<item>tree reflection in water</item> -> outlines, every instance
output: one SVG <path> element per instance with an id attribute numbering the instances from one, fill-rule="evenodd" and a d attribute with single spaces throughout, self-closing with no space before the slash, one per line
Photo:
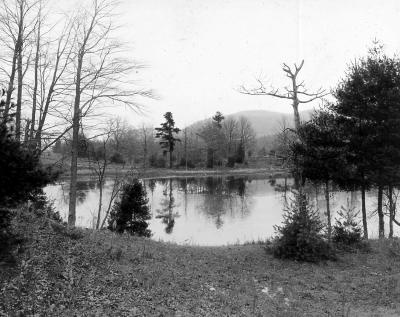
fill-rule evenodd
<path id="1" fill-rule="evenodd" d="M 77 181 L 77 205 L 82 204 L 86 201 L 87 196 L 88 192 L 92 190 L 92 191 L 97 189 L 98 185 L 96 181 L 90 180 L 85 180 L 81 181 Z M 62 188 L 63 198 L 64 203 L 68 204 L 69 202 L 69 182 L 65 182 L 61 184 Z"/>
<path id="2" fill-rule="evenodd" d="M 247 180 L 246 178 L 224 177 L 208 177 L 200 181 L 198 193 L 204 195 L 204 199 L 198 208 L 204 212 L 205 214 L 214 219 L 215 224 L 218 229 L 222 227 L 224 223 L 223 218 L 227 211 L 230 211 L 230 216 L 231 218 L 235 217 L 235 211 L 239 210 L 242 217 L 247 215 L 249 212 L 249 197 L 246 193 L 246 184 Z"/>
<path id="3" fill-rule="evenodd" d="M 179 213 L 175 212 L 174 214 L 175 201 L 173 194 L 173 188 L 172 179 L 169 179 L 168 183 L 165 179 L 160 182 L 164 184 L 163 194 L 164 198 L 161 203 L 161 209 L 157 210 L 158 215 L 155 217 L 162 219 L 163 224 L 166 224 L 165 231 L 167 234 L 171 234 L 173 230 L 175 223 L 175 217 L 179 217 Z"/>
<path id="4" fill-rule="evenodd" d="M 276 178 L 270 178 L 269 180 L 269 184 L 274 187 L 274 190 L 282 193 L 282 196 L 286 205 L 288 204 L 288 193 L 290 193 L 294 188 L 294 184 L 290 181 L 289 183 L 287 175 L 283 179 L 283 183 L 279 182 L 278 183 Z"/>

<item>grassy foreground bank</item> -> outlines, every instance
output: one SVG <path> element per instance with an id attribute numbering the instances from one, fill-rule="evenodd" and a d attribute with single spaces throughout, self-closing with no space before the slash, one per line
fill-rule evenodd
<path id="1" fill-rule="evenodd" d="M 201 247 L 179 246 L 125 235 L 119 236 L 106 231 L 76 230 L 70 231 L 56 223 L 21 211 L 14 224 L 17 231 L 26 241 L 15 250 L 16 263 L 2 263 L 0 271 L 0 316 L 320 316 L 400 316 L 400 245 L 389 241 L 371 241 L 372 249 L 370 253 L 339 254 L 339 261 L 318 264 L 300 263 L 278 260 L 265 253 L 262 245 L 252 244 L 241 246 L 213 247 Z"/>

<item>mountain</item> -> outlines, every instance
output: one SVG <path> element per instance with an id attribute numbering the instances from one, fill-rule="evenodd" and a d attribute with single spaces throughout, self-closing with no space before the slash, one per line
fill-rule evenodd
<path id="1" fill-rule="evenodd" d="M 283 122 L 286 122 L 286 127 L 293 127 L 293 113 L 285 113 L 275 112 L 264 110 L 249 110 L 247 111 L 242 111 L 235 113 L 227 115 L 224 114 L 226 118 L 233 118 L 237 119 L 242 116 L 248 119 L 256 133 L 257 137 L 272 135 L 278 133 L 282 128 Z M 301 120 L 309 120 L 313 111 L 314 110 L 306 110 L 300 112 L 300 116 Z M 192 123 L 191 127 L 196 129 L 204 124 L 204 120 Z"/>
<path id="2" fill-rule="evenodd" d="M 264 110 L 251 110 L 247 111 L 243 111 L 228 115 L 227 114 L 226 118 L 234 117 L 233 118 L 237 119 L 242 116 L 247 118 L 251 123 L 258 137 L 263 136 L 275 134 L 281 131 L 284 122 L 287 127 L 293 127 L 293 113 L 285 113 L 275 112 Z M 313 110 L 300 111 L 300 116 L 301 120 L 309 120 L 311 116 Z"/>

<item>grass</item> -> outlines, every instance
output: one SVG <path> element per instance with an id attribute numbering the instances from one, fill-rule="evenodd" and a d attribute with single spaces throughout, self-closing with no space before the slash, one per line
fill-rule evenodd
<path id="1" fill-rule="evenodd" d="M 241 246 L 211 247 L 182 246 L 124 235 L 116 235 L 107 231 L 96 231 L 79 229 L 69 230 L 44 218 L 38 218 L 21 211 L 15 221 L 15 228 L 25 239 L 25 243 L 15 250 L 15 264 L 11 265 L 3 263 L 0 272 L 0 316 L 213 316 L 400 316 L 400 244 L 398 240 L 371 241 L 371 253 L 340 253 L 338 261 L 313 264 L 278 260 L 265 252 L 262 244 L 255 243 Z"/>

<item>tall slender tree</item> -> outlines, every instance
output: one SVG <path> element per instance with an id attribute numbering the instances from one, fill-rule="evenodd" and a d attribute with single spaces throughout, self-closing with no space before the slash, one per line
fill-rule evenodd
<path id="1" fill-rule="evenodd" d="M 114 37 L 113 17 L 116 3 L 111 0 L 92 0 L 90 8 L 81 8 L 74 20 L 74 47 L 72 57 L 74 61 L 70 75 L 73 79 L 74 100 L 72 102 L 72 136 L 70 194 L 68 222 L 69 226 L 74 226 L 76 217 L 77 173 L 77 165 L 79 132 L 83 117 L 93 113 L 98 105 L 102 103 L 107 103 L 115 105 L 121 104 L 137 110 L 139 106 L 133 98 L 138 95 L 148 97 L 152 96 L 152 92 L 148 90 L 132 89 L 135 85 L 127 76 L 137 67 L 128 60 L 121 58 L 122 46 Z"/>
<path id="2" fill-rule="evenodd" d="M 180 132 L 180 128 L 175 127 L 175 122 L 173 116 L 171 112 L 167 112 L 164 114 L 165 122 L 161 123 L 161 127 L 155 128 L 156 132 L 156 138 L 160 138 L 161 140 L 159 143 L 164 150 L 169 153 L 169 168 L 172 168 L 173 159 L 172 155 L 175 147 L 176 142 L 180 142 L 180 138 L 174 137 Z"/>

